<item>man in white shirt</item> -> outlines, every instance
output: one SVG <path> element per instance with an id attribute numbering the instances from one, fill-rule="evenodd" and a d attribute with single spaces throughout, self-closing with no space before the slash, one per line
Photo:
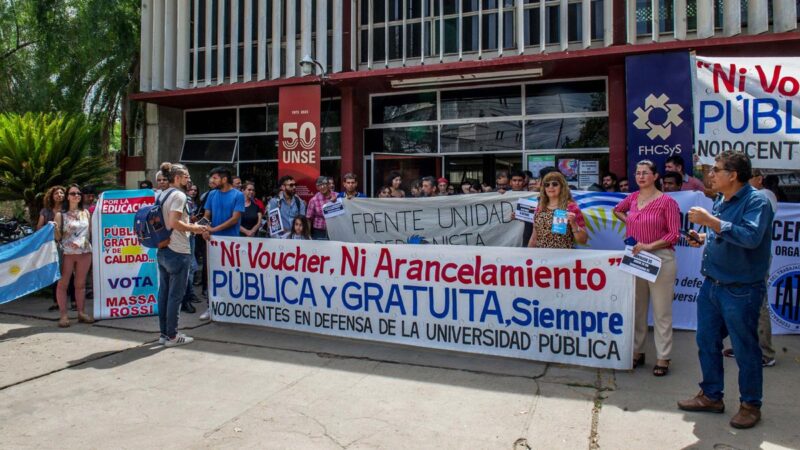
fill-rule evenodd
<path id="1" fill-rule="evenodd" d="M 186 291 L 189 270 L 192 258 L 189 237 L 191 233 L 200 234 L 206 232 L 208 227 L 190 223 L 186 192 L 190 174 L 184 165 L 165 162 L 161 166 L 161 174 L 169 184 L 158 196 L 167 229 L 171 230 L 169 245 L 158 249 L 157 256 L 159 275 L 158 308 L 160 334 L 159 343 L 169 347 L 187 344 L 193 341 L 193 338 L 177 332 L 179 309 Z"/>

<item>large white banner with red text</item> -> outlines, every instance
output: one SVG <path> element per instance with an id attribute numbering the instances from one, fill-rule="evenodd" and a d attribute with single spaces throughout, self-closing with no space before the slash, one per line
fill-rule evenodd
<path id="1" fill-rule="evenodd" d="M 154 192 L 148 189 L 134 190 L 106 191 L 100 195 L 93 217 L 93 261 L 94 317 L 98 319 L 123 318 L 157 314 L 158 270 L 156 259 L 156 249 L 151 249 L 141 246 L 133 230 L 134 216 L 140 207 L 154 204 Z"/>
<path id="2" fill-rule="evenodd" d="M 451 246 L 444 253 L 441 246 L 358 244 L 336 242 L 212 237 L 208 244 L 210 313 L 214 321 L 250 324 L 330 335 L 441 349 L 606 368 L 627 369 L 631 366 L 634 278 L 613 266 L 623 254 L 618 251 L 593 251 Z"/>
<path id="3" fill-rule="evenodd" d="M 797 57 L 742 58 L 697 56 L 695 58 L 694 114 L 695 120 L 695 150 L 702 164 L 714 165 L 714 156 L 725 150 L 745 152 L 756 168 L 791 170 L 800 170 L 800 61 Z"/>

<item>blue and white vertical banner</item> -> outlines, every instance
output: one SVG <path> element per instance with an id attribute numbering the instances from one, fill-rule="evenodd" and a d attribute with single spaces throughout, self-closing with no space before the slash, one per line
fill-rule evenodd
<path id="1" fill-rule="evenodd" d="M 741 58 L 697 56 L 694 62 L 694 96 L 696 151 L 702 164 L 714 165 L 714 156 L 727 149 L 746 153 L 750 158 L 754 167 L 766 169 L 800 170 L 800 61 L 797 57 Z"/>
<path id="2" fill-rule="evenodd" d="M 396 245 L 244 238 L 212 236 L 208 246 L 210 312 L 214 321 L 250 324 L 345 337 L 440 349 L 605 368 L 626 369 L 631 367 L 634 278 L 614 265 L 623 256 L 621 251 L 559 250 L 452 245 L 444 251 L 440 245 Z"/>
<path id="3" fill-rule="evenodd" d="M 60 277 L 60 268 L 53 224 L 48 223 L 34 234 L 0 246 L 0 304 L 6 303 L 24 296 L 56 282 Z"/>
<path id="4" fill-rule="evenodd" d="M 767 283 L 769 306 L 769 310 L 772 320 L 773 334 L 782 334 L 787 333 L 800 334 L 800 204 L 792 203 L 779 203 L 772 229 L 772 260 L 770 274 Z"/>
<path id="5" fill-rule="evenodd" d="M 665 160 L 671 156 L 681 156 L 685 162 L 684 169 L 690 173 L 693 166 L 692 152 L 693 138 L 692 101 L 690 59 L 689 52 L 674 52 L 632 56 L 626 57 L 626 90 L 628 177 L 631 181 L 631 190 L 639 190 L 634 182 L 636 165 L 639 161 L 647 159 L 656 163 L 659 171 L 663 171 Z"/>
<path id="6" fill-rule="evenodd" d="M 98 200 L 97 206 L 93 215 L 93 250 L 94 318 L 102 319 L 134 317 L 157 314 L 158 270 L 156 259 L 156 250 L 141 246 L 133 230 L 134 217 L 139 208 L 155 203 L 153 190 L 143 190 L 123 190 L 103 192 Z"/>

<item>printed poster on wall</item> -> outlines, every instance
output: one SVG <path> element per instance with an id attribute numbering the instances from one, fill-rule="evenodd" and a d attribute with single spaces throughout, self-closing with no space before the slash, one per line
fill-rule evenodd
<path id="1" fill-rule="evenodd" d="M 744 58 L 710 57 L 696 55 L 695 59 L 694 106 L 695 110 L 696 150 L 702 164 L 713 165 L 715 156 L 726 150 L 745 152 L 750 158 L 754 168 L 792 170 L 800 170 L 800 61 L 795 57 Z"/>
<path id="2" fill-rule="evenodd" d="M 690 55 L 686 52 L 675 52 L 630 56 L 625 59 L 626 78 L 627 140 L 628 170 L 627 177 L 631 180 L 635 180 L 636 163 L 646 159 L 655 162 L 659 172 L 663 172 L 666 159 L 672 156 L 679 156 L 683 158 L 685 172 L 691 174 L 693 165 L 692 147 L 693 143 L 692 102 L 691 82 Z M 636 183 L 630 182 L 631 191 L 639 190 Z"/>
<path id="3" fill-rule="evenodd" d="M 320 132 L 321 85 L 308 85 L 281 87 L 279 93 L 279 131 L 278 170 L 279 176 L 289 175 L 295 178 L 296 184 L 296 192 L 306 203 L 314 195 L 315 183 L 320 174 L 320 151 L 321 139 Z"/>
<path id="4" fill-rule="evenodd" d="M 338 242 L 261 239 L 213 236 L 209 243 L 209 296 L 211 316 L 214 321 L 250 324 L 305 332 L 447 350 L 625 370 L 631 367 L 634 278 L 609 262 L 621 258 L 623 252 L 452 246 L 443 253 L 440 246 L 359 244 Z"/>
<path id="5" fill-rule="evenodd" d="M 95 319 L 109 319 L 153 315 L 157 313 L 158 271 L 156 256 L 157 249 L 151 249 L 140 245 L 133 229 L 134 216 L 140 207 L 154 204 L 154 191 L 147 189 L 142 190 L 123 190 L 103 192 L 99 197 L 92 220 L 93 258 L 94 315 Z"/>

